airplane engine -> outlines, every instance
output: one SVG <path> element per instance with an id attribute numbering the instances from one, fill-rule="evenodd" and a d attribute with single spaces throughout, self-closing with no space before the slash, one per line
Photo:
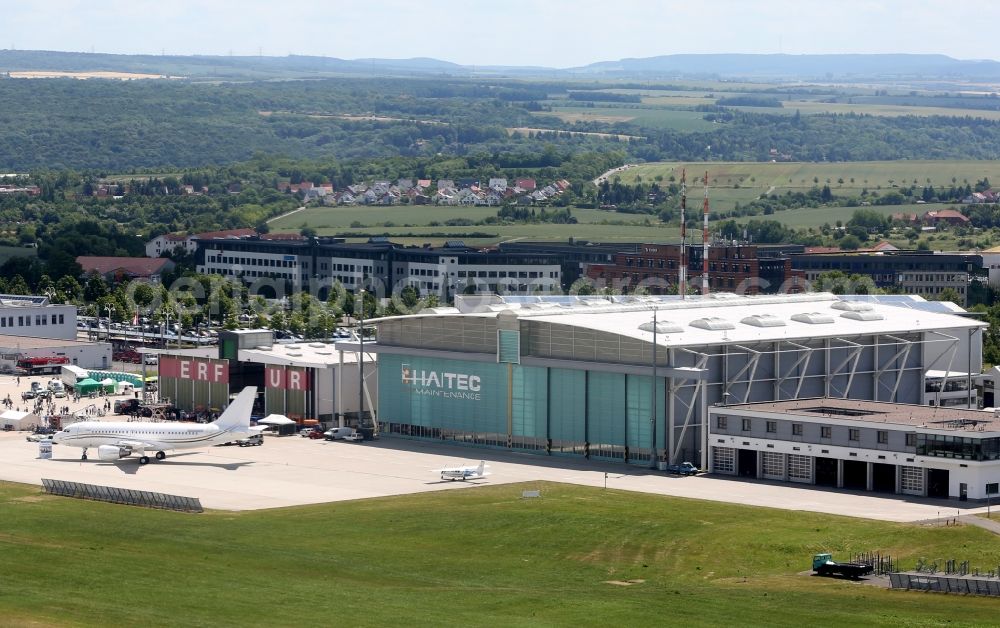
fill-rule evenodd
<path id="1" fill-rule="evenodd" d="M 112 445 L 102 445 L 97 448 L 98 452 L 98 458 L 103 461 L 113 461 L 130 456 L 132 452 L 130 448 L 126 447 L 120 447 Z"/>

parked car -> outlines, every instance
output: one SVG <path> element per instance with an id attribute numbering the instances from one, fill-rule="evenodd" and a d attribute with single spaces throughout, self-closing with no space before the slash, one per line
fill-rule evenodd
<path id="1" fill-rule="evenodd" d="M 697 475 L 700 471 L 696 466 L 689 462 L 684 462 L 679 464 L 672 464 L 667 466 L 667 471 L 671 473 L 682 475 Z"/>
<path id="2" fill-rule="evenodd" d="M 337 427 L 326 431 L 323 435 L 326 440 L 340 440 L 346 438 L 347 436 L 355 433 L 354 428 L 348 427 Z"/>
<path id="3" fill-rule="evenodd" d="M 352 434 L 348 435 L 343 438 L 343 440 L 351 442 L 359 442 L 364 440 L 363 434 L 359 432 L 355 432 Z"/>
<path id="4" fill-rule="evenodd" d="M 322 427 L 317 425 L 304 428 L 299 431 L 299 435 L 303 437 L 313 438 L 312 434 L 317 433 L 322 437 L 323 431 Z"/>
<path id="5" fill-rule="evenodd" d="M 259 434 L 253 434 L 244 439 L 237 440 L 236 443 L 241 447 L 254 446 L 258 446 L 263 445 L 264 440 L 263 435 L 258 433 Z"/>
<path id="6" fill-rule="evenodd" d="M 325 433 L 321 431 L 313 431 L 306 435 L 310 439 L 325 439 Z"/>

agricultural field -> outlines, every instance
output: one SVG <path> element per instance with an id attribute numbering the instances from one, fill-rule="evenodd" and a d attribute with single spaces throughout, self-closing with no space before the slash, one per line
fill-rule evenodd
<path id="1" fill-rule="evenodd" d="M 687 170 L 689 197 L 701 187 L 701 177 L 708 171 L 711 197 L 720 198 L 724 189 L 739 186 L 740 196 L 750 199 L 765 193 L 784 195 L 785 191 L 804 192 L 816 186 L 829 185 L 833 193 L 838 196 L 859 195 L 862 189 L 881 192 L 903 185 L 950 187 L 953 183 L 963 186 L 967 183 L 971 185 L 984 178 L 1000 182 L 1000 162 L 980 160 L 956 161 L 932 161 L 903 160 L 872 162 L 698 162 L 694 163 L 662 162 L 640 164 L 629 168 L 618 175 L 624 183 L 634 184 L 641 176 L 641 181 L 652 182 L 659 176 L 663 182 L 669 182 L 671 176 L 679 180 L 683 168 Z"/>
<path id="2" fill-rule="evenodd" d="M 703 119 L 704 113 L 673 108 L 649 106 L 637 103 L 624 103 L 620 104 L 600 103 L 592 107 L 581 106 L 572 101 L 547 101 L 552 107 L 552 112 L 537 112 L 533 115 L 540 120 L 552 116 L 569 123 L 582 122 L 600 122 L 612 124 L 619 122 L 631 122 L 646 128 L 665 129 L 688 132 L 693 131 L 707 131 L 714 128 L 714 124 Z M 704 103 L 711 104 L 711 100 Z"/>
<path id="3" fill-rule="evenodd" d="M 1000 120 L 1000 111 L 995 111 L 979 109 L 966 109 L 946 107 L 912 106 L 892 104 L 868 103 L 828 103 L 815 100 L 795 100 L 783 101 L 783 108 L 764 108 L 734 107 L 741 110 L 760 112 L 793 114 L 797 111 L 802 115 L 809 115 L 825 113 L 838 114 L 852 113 L 861 115 L 884 116 L 949 116 L 981 118 L 989 120 Z"/>
<path id="4" fill-rule="evenodd" d="M 495 225 L 450 226 L 443 225 L 448 219 L 469 219 L 475 221 L 496 215 L 497 207 L 452 207 L 430 206 L 365 207 L 310 207 L 270 222 L 272 231 L 279 232 L 299 231 L 304 226 L 315 229 L 319 235 L 338 235 L 344 233 L 374 235 L 389 235 L 395 243 L 420 245 L 426 243 L 438 245 L 449 239 L 461 239 L 469 246 L 480 246 L 513 239 L 564 240 L 573 237 L 594 241 L 658 241 L 678 237 L 679 228 L 662 225 L 654 216 L 639 214 L 623 214 L 599 210 L 571 208 L 579 224 L 556 224 L 552 223 Z M 469 238 L 462 235 L 474 232 L 494 234 L 484 238 Z M 365 237 L 352 237 L 348 241 L 363 241 Z"/>
<path id="5" fill-rule="evenodd" d="M 692 90 L 662 89 L 628 89 L 612 88 L 597 90 L 601 92 L 640 96 L 642 104 L 594 102 L 594 108 L 580 107 L 579 101 L 553 100 L 546 102 L 553 107 L 553 114 L 568 122 L 600 119 L 607 122 L 634 120 L 655 128 L 666 128 L 678 130 L 705 130 L 711 128 L 711 123 L 706 122 L 700 127 L 695 123 L 705 114 L 692 110 L 699 105 L 714 105 L 720 98 L 749 97 L 775 99 L 781 101 L 782 107 L 733 106 L 732 109 L 750 112 L 793 115 L 797 110 L 801 115 L 831 114 L 853 114 L 879 116 L 936 116 L 981 118 L 989 120 L 1000 120 L 1000 110 L 972 107 L 968 108 L 936 106 L 928 97 L 940 93 L 935 91 L 915 92 L 914 99 L 930 104 L 908 104 L 899 102 L 900 96 L 873 97 L 873 90 L 848 87 L 814 86 L 825 93 L 818 94 L 764 91 L 784 85 L 756 84 L 717 84 L 691 84 Z M 693 115 L 687 126 L 679 123 L 683 118 L 674 116 L 685 111 Z M 629 116 L 627 112 L 637 107 L 646 113 Z M 852 96 L 862 97 L 868 102 L 851 102 Z M 596 112 L 589 117 L 586 112 Z"/>
<path id="6" fill-rule="evenodd" d="M 0 548 L 5 559 L 0 605 L 4 625 L 87 626 L 130 625 L 196 626 L 309 625 L 522 626 L 663 625 L 734 625 L 798 626 L 820 622 L 825 625 L 908 626 L 932 625 L 979 626 L 996 624 L 997 599 L 890 591 L 875 586 L 808 576 L 812 554 L 826 551 L 843 560 L 858 552 L 883 552 L 911 568 L 918 561 L 970 560 L 973 568 L 988 569 L 1000 562 L 1000 538 L 978 527 L 906 525 L 557 484 L 502 485 L 272 510 L 183 514 L 47 496 L 38 487 L 0 483 Z M 523 488 L 541 490 L 539 499 L 520 499 Z"/>

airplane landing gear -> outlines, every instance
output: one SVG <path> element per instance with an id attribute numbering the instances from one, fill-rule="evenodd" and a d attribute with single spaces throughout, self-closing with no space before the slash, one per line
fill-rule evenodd
<path id="1" fill-rule="evenodd" d="M 165 459 L 166 455 L 165 452 L 161 451 L 157 451 L 155 455 L 156 460 L 161 460 Z"/>
<path id="2" fill-rule="evenodd" d="M 148 464 L 150 460 L 148 456 L 142 455 L 139 459 L 139 463 L 140 465 L 144 465 Z"/>
<path id="3" fill-rule="evenodd" d="M 88 460 L 87 454 L 87 450 L 85 447 L 82 452 L 81 459 L 81 460 L 85 461 Z"/>

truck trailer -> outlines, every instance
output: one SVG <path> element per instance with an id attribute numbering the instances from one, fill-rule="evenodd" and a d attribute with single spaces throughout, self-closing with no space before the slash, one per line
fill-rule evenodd
<path id="1" fill-rule="evenodd" d="M 875 567 L 870 563 L 839 563 L 832 560 L 831 554 L 827 553 L 823 553 L 814 555 L 813 562 L 813 570 L 817 575 L 852 579 L 856 580 L 863 576 L 873 573 Z"/>

